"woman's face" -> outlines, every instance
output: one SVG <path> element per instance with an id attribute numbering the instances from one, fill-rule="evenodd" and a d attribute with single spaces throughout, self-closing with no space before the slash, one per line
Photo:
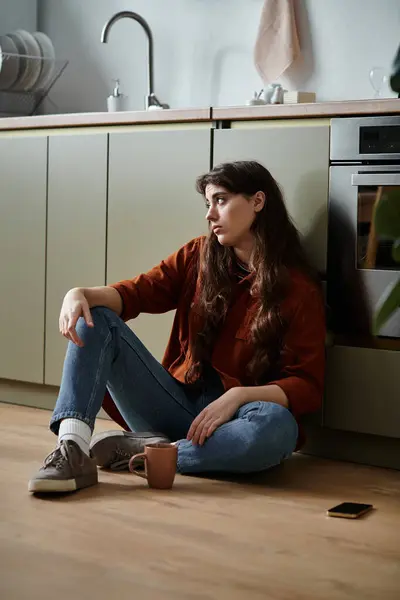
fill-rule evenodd
<path id="1" fill-rule="evenodd" d="M 263 192 L 258 192 L 249 198 L 242 195 L 229 192 L 221 186 L 209 184 L 206 188 L 205 192 L 207 212 L 206 217 L 210 225 L 220 244 L 224 246 L 229 246 L 238 247 L 247 242 L 253 237 L 251 228 L 257 213 L 263 208 L 265 201 L 265 196 Z"/>

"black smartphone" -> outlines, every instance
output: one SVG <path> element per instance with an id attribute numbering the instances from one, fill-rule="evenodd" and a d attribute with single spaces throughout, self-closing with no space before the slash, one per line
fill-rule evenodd
<path id="1" fill-rule="evenodd" d="M 372 504 L 368 504 L 348 502 L 344 502 L 340 504 L 331 508 L 327 512 L 328 516 L 336 517 L 351 518 L 357 518 L 371 510 L 374 506 Z"/>

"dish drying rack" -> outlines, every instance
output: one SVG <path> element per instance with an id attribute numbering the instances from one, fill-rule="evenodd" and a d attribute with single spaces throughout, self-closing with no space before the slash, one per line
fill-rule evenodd
<path id="1" fill-rule="evenodd" d="M 41 61 L 41 74 L 44 64 L 51 62 L 53 66 L 51 74 L 43 81 L 42 86 L 31 90 L 23 90 L 13 89 L 15 82 L 10 89 L 2 89 L 0 81 L 0 117 L 31 116 L 38 114 L 38 110 L 47 96 L 66 68 L 69 62 L 68 60 L 62 60 L 49 57 L 40 57 L 22 54 L 15 54 L 2 52 L 1 57 L 3 62 L 12 59 L 13 57 L 33 61 Z"/>

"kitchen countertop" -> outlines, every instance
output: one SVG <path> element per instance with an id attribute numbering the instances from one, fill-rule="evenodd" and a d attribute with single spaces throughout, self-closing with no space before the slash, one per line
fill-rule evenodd
<path id="1" fill-rule="evenodd" d="M 211 121 L 211 108 L 206 108 L 170 109 L 165 110 L 135 111 L 113 112 L 74 113 L 0 118 L 0 130 L 34 129 L 72 127 L 149 124 L 156 123 L 193 122 Z"/>
<path id="2" fill-rule="evenodd" d="M 8 131 L 26 129 L 35 129 L 100 126 L 194 122 L 201 122 L 215 120 L 226 120 L 230 121 L 302 118 L 324 118 L 342 116 L 400 114 L 400 99 L 391 99 L 346 101 L 256 106 L 235 106 L 229 107 L 174 109 L 150 111 L 133 111 L 110 113 L 71 113 L 67 114 L 4 118 L 0 119 L 0 131 Z"/>
<path id="3" fill-rule="evenodd" d="M 214 120 L 252 120 L 300 118 L 320 118 L 344 116 L 396 114 L 400 114 L 400 99 L 394 98 L 389 99 L 346 101 L 274 105 L 250 106 L 226 107 L 212 108 L 212 116 Z"/>

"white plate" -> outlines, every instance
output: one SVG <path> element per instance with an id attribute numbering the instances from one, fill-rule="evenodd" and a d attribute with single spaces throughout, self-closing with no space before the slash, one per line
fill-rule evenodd
<path id="1" fill-rule="evenodd" d="M 27 54 L 31 57 L 27 61 L 27 67 L 25 73 L 18 82 L 18 87 L 25 91 L 30 91 L 35 85 L 41 73 L 42 69 L 41 50 L 38 41 L 27 31 L 20 29 L 14 32 L 24 42 L 27 49 Z"/>
<path id="2" fill-rule="evenodd" d="M 3 56 L 3 54 L 13 54 L 18 55 L 18 50 L 12 39 L 5 35 L 1 35 L 0 38 L 0 50 L 2 57 L 2 64 L 0 74 L 0 90 L 7 90 L 11 88 L 17 80 L 19 72 L 19 66 L 20 60 L 18 56 Z"/>
<path id="3" fill-rule="evenodd" d="M 55 51 L 52 42 L 48 36 L 42 32 L 34 32 L 32 35 L 39 45 L 41 51 L 41 55 L 45 60 L 42 61 L 42 69 L 38 80 L 35 86 L 36 89 L 44 89 L 51 81 L 55 68 Z"/>
<path id="4" fill-rule="evenodd" d="M 19 65 L 19 71 L 17 80 L 12 87 L 13 90 L 19 91 L 23 91 L 22 83 L 29 69 L 29 64 L 27 56 L 28 54 L 28 48 L 23 38 L 18 34 L 13 32 L 6 35 L 14 42 L 20 56 Z"/>

